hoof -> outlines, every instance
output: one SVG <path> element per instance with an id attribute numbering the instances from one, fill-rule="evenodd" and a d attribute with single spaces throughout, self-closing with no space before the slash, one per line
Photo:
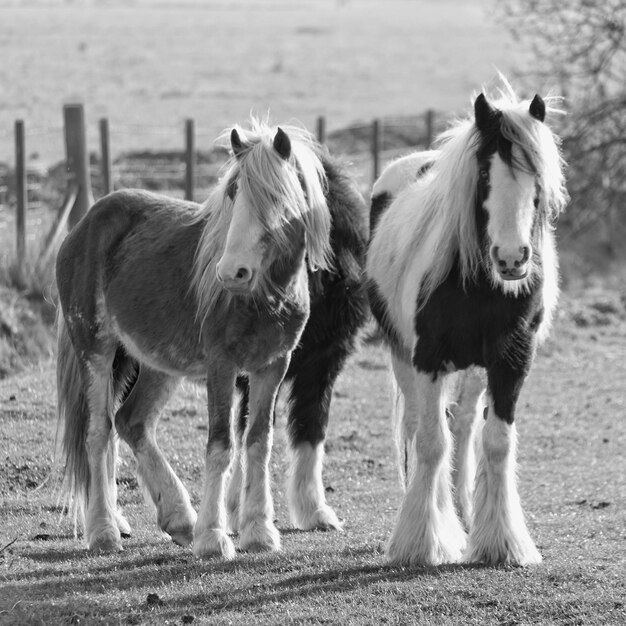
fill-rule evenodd
<path id="1" fill-rule="evenodd" d="M 505 564 L 522 567 L 526 566 L 539 565 L 542 561 L 542 557 L 532 541 L 528 538 L 528 542 L 524 542 L 522 545 L 518 544 L 502 545 L 471 545 L 464 558 L 464 562 L 469 563 L 483 563 L 487 565 L 494 565 Z"/>
<path id="2" fill-rule="evenodd" d="M 332 530 L 343 531 L 342 523 L 339 520 L 333 509 L 326 505 L 324 505 L 318 509 L 312 514 L 305 518 L 301 518 L 296 527 L 302 530 L 321 530 L 328 531 Z"/>
<path id="3" fill-rule="evenodd" d="M 159 525 L 162 531 L 169 535 L 175 544 L 186 547 L 192 544 L 194 539 L 193 535 L 197 517 L 197 513 L 190 507 L 164 519 L 159 519 Z"/>
<path id="4" fill-rule="evenodd" d="M 176 529 L 177 530 L 171 529 L 167 530 L 166 532 L 171 538 L 174 543 L 180 546 L 185 547 L 190 546 L 193 542 L 193 527 L 191 526 L 186 528 Z"/>
<path id="5" fill-rule="evenodd" d="M 257 522 L 250 522 L 241 530 L 240 549 L 247 552 L 263 552 L 278 551 L 281 549 L 280 540 L 280 535 L 273 523 Z"/>
<path id="6" fill-rule="evenodd" d="M 129 523 L 120 511 L 116 511 L 115 515 L 115 519 L 117 526 L 122 538 L 127 538 L 131 536 L 131 527 Z"/>
<path id="7" fill-rule="evenodd" d="M 440 529 L 439 534 L 432 529 L 424 528 L 418 533 L 402 533 L 396 528 L 387 546 L 386 554 L 389 564 L 405 566 L 436 566 L 444 564 L 461 562 L 463 557 L 462 552 L 466 544 L 466 536 L 459 525 L 455 524 L 450 528 Z"/>
<path id="8" fill-rule="evenodd" d="M 90 537 L 88 543 L 88 549 L 93 552 L 104 553 L 113 553 L 122 551 L 122 543 L 120 534 L 116 527 L 115 531 L 107 531 Z"/>
<path id="9" fill-rule="evenodd" d="M 216 529 L 211 529 L 200 534 L 193 539 L 193 553 L 195 557 L 199 559 L 222 558 L 229 560 L 233 559 L 235 555 L 235 550 L 233 542 L 224 531 Z"/>

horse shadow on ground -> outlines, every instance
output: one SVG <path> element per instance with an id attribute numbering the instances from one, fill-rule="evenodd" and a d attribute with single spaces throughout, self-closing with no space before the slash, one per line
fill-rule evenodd
<path id="1" fill-rule="evenodd" d="M 196 561 L 189 550 L 176 550 L 169 547 L 159 555 L 146 555 L 146 545 L 133 544 L 125 552 L 125 558 L 92 555 L 85 548 L 72 550 L 56 549 L 46 552 L 38 548 L 23 551 L 21 557 L 50 565 L 35 571 L 17 574 L 4 584 L 4 592 L 22 597 L 27 586 L 28 602 L 44 611 L 48 604 L 57 610 L 70 601 L 75 607 L 77 597 L 83 596 L 81 603 L 87 613 L 92 611 L 105 619 L 120 615 L 114 597 L 115 591 L 145 590 L 145 580 L 149 576 L 151 589 L 161 590 L 177 580 L 197 591 L 173 598 L 157 597 L 160 616 L 179 616 L 183 613 L 201 615 L 217 615 L 237 609 L 250 610 L 271 604 L 335 593 L 348 593 L 353 590 L 367 588 L 382 583 L 407 582 L 423 579 L 436 579 L 449 572 L 483 567 L 475 564 L 406 568 L 383 564 L 379 546 L 372 545 L 346 549 L 344 556 L 368 562 L 347 566 L 335 566 L 307 574 L 293 564 L 292 558 L 281 553 L 249 555 L 241 554 L 232 561 L 213 560 Z M 235 575 L 243 570 L 249 575 L 246 584 L 198 591 L 197 586 L 188 584 L 201 578 L 209 571 L 213 575 Z M 67 576 L 69 567 L 89 558 L 88 577 Z M 149 593 L 145 603 L 133 607 L 133 612 L 140 615 L 154 611 L 155 607 Z M 100 594 L 106 588 L 111 603 L 92 597 Z"/>

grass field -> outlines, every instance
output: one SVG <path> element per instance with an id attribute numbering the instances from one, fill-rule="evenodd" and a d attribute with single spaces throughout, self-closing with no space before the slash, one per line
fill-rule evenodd
<path id="1" fill-rule="evenodd" d="M 277 122 L 296 118 L 312 129 L 318 115 L 326 114 L 330 129 L 377 117 L 420 113 L 429 107 L 450 112 L 466 108 L 471 92 L 494 79 L 496 66 L 506 72 L 518 56 L 505 33 L 493 20 L 495 0 L 384 0 L 254 0 L 190 2 L 12 2 L 0 1 L 0 86 L 0 161 L 13 159 L 13 125 L 16 118 L 25 119 L 28 154 L 38 153 L 40 161 L 51 163 L 63 159 L 62 104 L 76 100 L 86 102 L 91 150 L 98 149 L 97 118 L 110 118 L 114 154 L 133 149 L 181 147 L 184 118 L 196 118 L 199 147 L 206 148 L 221 129 L 246 118 L 252 109 L 262 114 L 269 109 Z"/>
<path id="2" fill-rule="evenodd" d="M 617 291 L 567 295 L 551 341 L 541 351 L 519 402 L 519 482 L 529 526 L 545 561 L 533 568 L 454 566 L 409 569 L 386 566 L 383 553 L 401 498 L 389 430 L 386 355 L 381 347 L 366 346 L 354 355 L 335 388 L 328 442 L 325 478 L 327 498 L 345 524 L 344 533 L 296 532 L 288 524 L 283 484 L 286 471 L 284 417 L 279 416 L 272 464 L 277 524 L 282 533 L 283 552 L 266 555 L 238 554 L 233 562 L 194 560 L 189 550 L 174 546 L 156 530 L 153 509 L 144 503 L 126 450 L 120 470 L 120 499 L 135 531 L 119 555 L 94 556 L 87 553 L 81 540 L 72 538 L 72 523 L 60 515 L 57 496 L 49 480 L 55 425 L 54 365 L 50 362 L 0 383 L 0 615 L 1 624 L 397 624 L 468 625 L 501 624 L 618 625 L 626 622 L 626 494 L 624 490 L 626 427 L 623 417 L 626 406 L 626 308 Z M 198 505 L 206 424 L 204 393 L 191 387 L 182 390 L 164 412 L 161 431 L 163 449 Z"/>

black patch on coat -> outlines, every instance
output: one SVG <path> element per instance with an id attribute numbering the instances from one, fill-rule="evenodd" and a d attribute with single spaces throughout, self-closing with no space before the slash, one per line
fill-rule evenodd
<path id="1" fill-rule="evenodd" d="M 393 200 L 392 194 L 388 192 L 383 192 L 372 197 L 370 212 L 370 233 L 373 233 L 376 226 L 381 216 L 389 206 Z"/>

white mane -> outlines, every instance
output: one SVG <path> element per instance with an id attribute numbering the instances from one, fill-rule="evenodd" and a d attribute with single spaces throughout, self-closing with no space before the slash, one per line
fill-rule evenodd
<path id="1" fill-rule="evenodd" d="M 221 286 L 216 275 L 216 266 L 222 255 L 232 215 L 233 200 L 229 197 L 228 187 L 236 178 L 238 191 L 247 197 L 272 241 L 280 249 L 285 249 L 287 244 L 284 226 L 290 220 L 296 218 L 304 223 L 306 234 L 306 250 L 309 267 L 327 269 L 331 266 L 330 234 L 331 220 L 326 200 L 326 179 L 323 166 L 316 150 L 315 140 L 306 130 L 292 126 L 281 126 L 291 140 L 290 167 L 284 167 L 284 161 L 272 144 L 278 128 L 252 117 L 247 129 L 236 127 L 245 149 L 236 157 L 232 156 L 224 166 L 224 173 L 195 218 L 195 222 L 206 222 L 196 252 L 192 284 L 198 303 L 198 314 L 203 320 L 221 299 L 231 297 Z M 231 133 L 229 128 L 216 140 L 223 144 Z"/>

